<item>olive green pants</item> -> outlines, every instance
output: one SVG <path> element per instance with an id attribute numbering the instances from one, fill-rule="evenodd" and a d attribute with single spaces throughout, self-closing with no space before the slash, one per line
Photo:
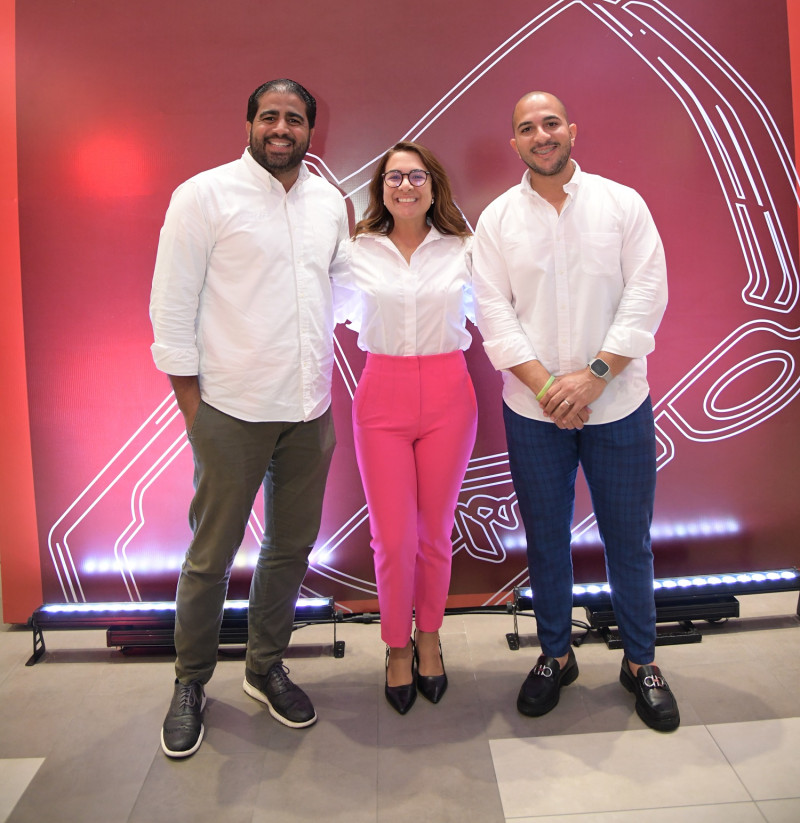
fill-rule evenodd
<path id="1" fill-rule="evenodd" d="M 216 664 L 221 623 L 232 565 L 245 534 L 254 501 L 261 485 L 264 489 L 264 535 L 250 587 L 246 667 L 262 675 L 282 658 L 291 636 L 298 593 L 308 566 L 308 557 L 319 532 L 324 490 L 335 442 L 331 409 L 313 421 L 296 423 L 240 421 L 202 402 L 189 436 L 194 458 L 194 493 L 189 516 L 193 534 L 178 581 L 175 624 L 176 676 L 180 682 L 209 682 Z"/>

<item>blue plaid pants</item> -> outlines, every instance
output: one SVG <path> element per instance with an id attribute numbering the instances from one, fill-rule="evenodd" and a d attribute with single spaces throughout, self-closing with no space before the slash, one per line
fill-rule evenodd
<path id="1" fill-rule="evenodd" d="M 544 654 L 558 658 L 568 652 L 570 645 L 573 575 L 570 543 L 577 470 L 581 465 L 590 492 L 596 520 L 605 551 L 605 560 L 612 601 L 626 656 L 634 663 L 647 664 L 654 660 L 655 630 L 655 609 L 653 585 L 653 558 L 650 536 L 656 480 L 656 447 L 652 406 L 649 396 L 635 412 L 620 420 L 605 424 L 589 425 L 580 430 L 562 430 L 552 423 L 538 421 L 519 415 L 504 404 L 504 417 L 512 478 L 526 532 L 528 561 L 539 640 Z"/>

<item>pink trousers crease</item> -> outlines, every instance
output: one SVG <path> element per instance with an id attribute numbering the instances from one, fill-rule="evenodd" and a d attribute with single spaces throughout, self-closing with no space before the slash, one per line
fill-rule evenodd
<path id="1" fill-rule="evenodd" d="M 368 505 L 383 642 L 392 647 L 405 647 L 412 631 L 412 610 L 418 630 L 432 632 L 441 628 L 449 586 L 452 558 L 451 537 L 457 500 L 475 440 L 478 404 L 462 351 L 445 354 L 407 357 L 369 354 L 352 403 L 356 455 Z"/>

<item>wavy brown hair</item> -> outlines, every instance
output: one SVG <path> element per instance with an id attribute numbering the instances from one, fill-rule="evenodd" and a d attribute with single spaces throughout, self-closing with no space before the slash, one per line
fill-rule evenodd
<path id="1" fill-rule="evenodd" d="M 441 234 L 468 237 L 471 232 L 462 214 L 453 201 L 451 186 L 447 175 L 443 167 L 430 150 L 415 142 L 401 141 L 388 150 L 381 159 L 368 187 L 369 202 L 363 218 L 356 224 L 354 237 L 362 233 L 370 233 L 388 235 L 394 227 L 394 218 L 383 203 L 384 182 L 382 176 L 391 157 L 398 152 L 412 152 L 417 154 L 430 174 L 432 185 L 433 202 L 426 215 L 430 222 Z"/>

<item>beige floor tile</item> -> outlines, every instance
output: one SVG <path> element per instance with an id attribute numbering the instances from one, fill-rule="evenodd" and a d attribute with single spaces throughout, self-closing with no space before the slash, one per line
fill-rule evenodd
<path id="1" fill-rule="evenodd" d="M 61 823 L 88 823 L 96 820 L 105 823 L 126 823 L 155 755 L 159 752 L 157 731 L 160 725 L 161 713 L 156 714 L 146 696 L 120 700 L 111 694 L 82 702 L 79 709 L 71 715 L 71 722 L 58 736 L 39 770 L 9 817 L 10 822 L 57 820 Z"/>
<path id="2" fill-rule="evenodd" d="M 5 823 L 14 807 L 44 761 L 44 758 L 16 758 L 14 759 L 0 759 L 0 823 Z"/>
<path id="3" fill-rule="evenodd" d="M 567 817 L 556 815 L 514 818 L 513 823 L 640 823 L 643 819 L 650 823 L 713 823 L 765 823 L 757 805 L 751 802 L 700 806 L 664 808 L 638 809 L 634 810 L 571 815 Z"/>
<path id="4" fill-rule="evenodd" d="M 412 821 L 429 821 L 439 823 L 503 823 L 503 814 L 493 772 L 489 747 L 485 739 L 447 744 L 435 744 L 420 746 L 382 746 L 378 753 L 378 820 L 382 823 L 408 823 Z"/>
<path id="5" fill-rule="evenodd" d="M 800 819 L 800 797 L 795 798 L 775 800 L 762 801 L 757 804 L 767 823 L 797 823 Z"/>
<path id="6" fill-rule="evenodd" d="M 800 717 L 766 721 L 734 723 L 712 726 L 709 731 L 747 789 L 755 800 L 765 800 L 800 797 Z"/>
<path id="7" fill-rule="evenodd" d="M 505 815 L 510 818 L 535 814 L 570 814 L 683 805 L 703 805 L 751 800 L 705 727 L 682 727 L 675 734 L 663 735 L 649 730 L 491 741 L 491 750 Z"/>
<path id="8" fill-rule="evenodd" d="M 170 760 L 159 752 L 143 782 L 129 817 L 125 818 L 126 823 L 245 823 L 250 823 L 262 773 L 263 755 L 257 758 L 253 753 L 223 756 L 202 748 L 197 754 L 185 760 Z"/>
<path id="9" fill-rule="evenodd" d="M 254 803 L 253 823 L 263 823 L 325 820 L 335 823 L 375 823 L 377 819 L 377 762 L 375 741 L 360 740 L 347 728 L 338 727 L 335 721 L 327 725 L 320 721 L 306 733 L 285 729 L 282 748 L 267 747 L 258 793 Z"/>

